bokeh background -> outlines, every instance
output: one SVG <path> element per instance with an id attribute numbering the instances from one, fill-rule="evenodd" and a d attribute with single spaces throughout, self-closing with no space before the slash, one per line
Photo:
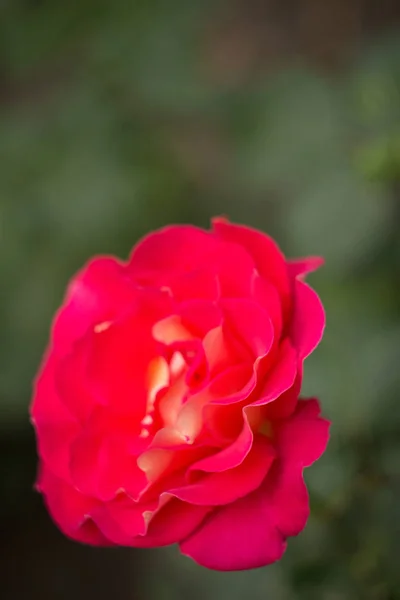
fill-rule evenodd
<path id="1" fill-rule="evenodd" d="M 400 3 L 396 0 L 139 0 L 128 2 L 121 0 L 0 0 L 0 490 L 1 599 L 80 600 L 84 598 L 138 600 L 243 600 L 395 600 L 400 598 L 400 289 Z M 206 227 L 213 214 L 258 227 L 275 236 L 288 256 L 323 254 L 327 266 L 309 279 L 325 302 L 328 318 L 326 336 L 318 351 L 306 362 L 304 394 L 318 395 L 333 426 L 330 446 L 324 457 L 305 474 L 311 493 L 312 516 L 304 532 L 291 542 L 281 563 L 252 572 L 225 574 L 209 572 L 179 555 L 177 549 L 147 550 L 103 550 L 86 548 L 65 540 L 50 521 L 32 487 L 36 468 L 35 442 L 27 414 L 32 381 L 47 340 L 51 318 L 62 297 L 67 280 L 93 254 L 113 253 L 124 259 L 141 234 L 170 222 L 191 222 Z"/>

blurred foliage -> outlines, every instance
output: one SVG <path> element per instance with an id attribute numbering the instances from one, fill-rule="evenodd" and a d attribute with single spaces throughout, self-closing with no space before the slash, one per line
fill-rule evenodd
<path id="1" fill-rule="evenodd" d="M 46 541 L 47 519 L 30 489 L 34 478 L 34 445 L 26 418 L 32 382 L 48 337 L 49 325 L 69 278 L 93 254 L 113 253 L 125 258 L 140 235 L 169 222 L 191 222 L 207 227 L 210 216 L 221 213 L 274 234 L 288 255 L 322 254 L 327 261 L 323 270 L 310 278 L 326 305 L 328 324 L 323 344 L 306 363 L 304 393 L 321 397 L 325 413 L 332 421 L 332 439 L 326 455 L 305 474 L 311 491 L 312 518 L 303 534 L 291 542 L 283 562 L 257 572 L 230 574 L 210 573 L 179 556 L 175 549 L 140 552 L 143 571 L 131 567 L 139 554 L 124 550 L 118 571 L 115 554 L 106 562 L 107 551 L 85 550 L 95 574 L 97 565 L 110 565 L 109 574 L 89 588 L 100 598 L 118 572 L 117 598 L 225 598 L 334 600 L 339 599 L 393 600 L 399 597 L 400 514 L 399 507 L 400 424 L 398 351 L 400 340 L 399 276 L 400 272 L 400 41 L 397 32 L 361 40 L 359 52 L 350 54 L 345 67 L 332 73 L 322 72 L 296 48 L 289 61 L 260 60 L 264 68 L 252 69 L 243 58 L 247 47 L 230 43 L 215 24 L 229 24 L 229 2 L 139 0 L 134 3 L 85 0 L 80 2 L 4 0 L 0 4 L 0 266 L 3 289 L 0 299 L 0 428 L 5 445 L 1 463 L 1 517 L 4 524 L 20 517 L 31 541 L 22 543 L 13 530 L 4 539 L 30 564 L 38 547 L 42 549 L 35 563 L 45 570 L 48 558 L 64 585 L 42 588 L 31 573 L 30 597 L 84 598 L 88 583 L 72 564 L 83 551 L 65 541 L 64 560 L 53 555 L 61 536 Z M 222 72 L 216 69 L 215 40 L 228 46 Z M 8 598 L 19 596 L 11 586 Z M 231 37 L 240 39 L 240 27 Z"/>

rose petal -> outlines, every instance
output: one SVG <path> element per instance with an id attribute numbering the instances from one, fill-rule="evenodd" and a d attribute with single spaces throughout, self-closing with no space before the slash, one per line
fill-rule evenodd
<path id="1" fill-rule="evenodd" d="M 185 327 L 196 337 L 203 339 L 209 331 L 218 327 L 222 321 L 222 314 L 220 309 L 216 304 L 202 300 L 192 300 L 181 303 L 178 308 L 180 317 L 183 325 Z"/>
<path id="2" fill-rule="evenodd" d="M 139 422 L 146 413 L 149 389 L 150 365 L 158 356 L 158 346 L 151 333 L 153 325 L 146 320 L 147 315 L 140 313 L 131 315 L 127 318 L 112 325 L 106 330 L 92 335 L 92 348 L 89 359 L 88 370 L 88 380 L 92 390 L 101 400 L 102 404 L 109 405 L 113 410 L 127 414 L 136 415 Z"/>
<path id="3" fill-rule="evenodd" d="M 152 503 L 140 504 L 136 503 L 123 492 L 111 501 L 95 508 L 92 512 L 92 517 L 100 529 L 107 539 L 116 544 L 122 546 L 130 546 L 134 537 L 145 534 L 147 530 L 147 524 L 144 516 L 145 510 L 155 510 L 157 506 L 157 500 Z"/>
<path id="4" fill-rule="evenodd" d="M 325 325 L 325 313 L 321 302 L 317 294 L 306 284 L 299 280 L 295 280 L 294 285 L 294 307 L 293 318 L 290 329 L 290 334 L 294 345 L 298 353 L 299 359 L 304 359 L 309 356 L 319 343 L 322 337 Z"/>
<path id="5" fill-rule="evenodd" d="M 37 486 L 44 496 L 46 505 L 52 517 L 64 534 L 77 541 L 98 546 L 106 545 L 110 545 L 110 543 L 90 520 L 90 514 L 95 508 L 97 504 L 95 500 L 88 498 L 81 494 L 70 485 L 53 475 L 46 467 L 42 466 L 39 477 Z"/>
<path id="6" fill-rule="evenodd" d="M 285 339 L 280 346 L 275 364 L 266 376 L 266 381 L 261 390 L 256 392 L 257 398 L 251 400 L 251 406 L 265 405 L 275 400 L 293 385 L 297 372 L 297 360 L 296 353 L 289 340 Z"/>
<path id="7" fill-rule="evenodd" d="M 207 267 L 216 270 L 220 287 L 220 296 L 223 298 L 247 298 L 251 297 L 253 281 L 256 275 L 256 271 L 254 262 L 246 250 L 238 244 L 234 243 L 219 241 L 218 250 L 213 263 Z"/>
<path id="8" fill-rule="evenodd" d="M 280 455 L 285 459 L 293 461 L 300 464 L 304 467 L 308 467 L 322 455 L 326 448 L 329 438 L 329 432 L 330 422 L 319 417 L 320 410 L 318 401 L 314 398 L 306 401 L 299 401 L 295 412 L 290 419 L 281 421 L 277 427 L 275 434 L 276 442 L 278 446 Z"/>
<path id="9" fill-rule="evenodd" d="M 129 277 L 124 264 L 111 257 L 98 257 L 88 263 L 72 280 L 68 287 L 64 303 L 55 320 L 52 335 L 53 343 L 58 354 L 63 355 L 69 351 L 73 342 L 80 338 L 91 328 L 97 324 L 109 321 L 120 315 L 130 308 L 134 302 L 137 292 L 132 281 Z"/>
<path id="10" fill-rule="evenodd" d="M 193 463 L 189 470 L 189 475 L 198 471 L 208 472 L 210 473 L 223 471 L 234 468 L 241 464 L 250 451 L 253 443 L 253 432 L 249 424 L 248 418 L 246 414 L 246 408 L 243 408 L 242 413 L 243 424 L 239 435 L 230 445 L 225 447 L 219 452 L 203 459 Z"/>
<path id="11" fill-rule="evenodd" d="M 261 277 L 256 275 L 253 282 L 252 297 L 267 313 L 274 327 L 274 340 L 279 342 L 281 335 L 283 326 L 283 322 L 281 301 L 276 288 L 270 283 Z"/>
<path id="12" fill-rule="evenodd" d="M 94 409 L 101 402 L 101 398 L 95 396 L 91 390 L 87 379 L 88 357 L 91 345 L 91 337 L 86 335 L 73 345 L 73 350 L 65 356 L 59 360 L 55 373 L 55 383 L 60 398 L 71 414 L 75 416 L 81 423 L 87 420 Z"/>
<path id="13" fill-rule="evenodd" d="M 186 537 L 199 526 L 211 509 L 210 507 L 204 506 L 196 506 L 181 501 L 175 498 L 171 498 L 165 505 L 150 521 L 146 536 L 138 536 L 132 539 L 132 546 L 139 547 L 158 547 L 173 544 L 178 542 Z"/>
<path id="14" fill-rule="evenodd" d="M 274 329 L 270 317 L 262 307 L 253 301 L 244 299 L 228 299 L 220 302 L 224 318 L 223 330 L 226 337 L 232 335 L 238 339 L 244 348 L 249 350 L 253 359 L 266 355 L 271 348 L 274 338 Z"/>
<path id="15" fill-rule="evenodd" d="M 287 271 L 285 258 L 276 243 L 268 236 L 261 232 L 245 226 L 237 225 L 230 223 L 224 219 L 219 218 L 212 221 L 213 229 L 217 237 L 226 241 L 234 242 L 244 247 L 251 256 L 260 275 L 275 286 L 279 293 L 282 303 L 284 316 L 287 316 L 290 308 L 290 285 Z"/>
<path id="16" fill-rule="evenodd" d="M 286 547 L 285 537 L 299 533 L 306 523 L 309 512 L 307 492 L 300 472 L 286 469 L 278 465 L 270 471 L 261 487 L 251 494 L 213 512 L 197 530 L 180 543 L 181 552 L 190 557 L 203 566 L 220 571 L 243 570 L 261 567 L 281 559 Z"/>
<path id="17" fill-rule="evenodd" d="M 320 268 L 324 263 L 324 259 L 321 257 L 307 257 L 299 259 L 289 260 L 287 262 L 288 271 L 291 278 L 304 278 L 308 274 Z"/>
<path id="18" fill-rule="evenodd" d="M 168 285 L 175 300 L 179 303 L 192 300 L 213 302 L 219 299 L 220 293 L 220 286 L 216 275 L 213 270 L 202 268 L 180 275 L 171 281 Z"/>
<path id="19" fill-rule="evenodd" d="M 274 401 L 263 406 L 263 415 L 266 420 L 284 419 L 290 417 L 293 413 L 297 405 L 302 383 L 302 371 L 299 366 L 293 385 L 282 394 Z"/>
<path id="20" fill-rule="evenodd" d="M 32 423 L 35 427 L 37 434 L 38 451 L 39 455 L 52 471 L 57 475 L 67 480 L 70 476 L 69 467 L 69 448 L 79 431 L 79 424 L 61 401 L 55 387 L 55 372 L 58 362 L 53 353 L 47 352 L 42 367 L 36 380 L 34 398 L 30 410 Z"/>
<path id="21" fill-rule="evenodd" d="M 184 501 L 197 505 L 205 505 L 212 506 L 228 504 L 250 493 L 262 483 L 275 457 L 275 452 L 270 442 L 263 436 L 256 436 L 251 450 L 242 463 L 235 468 L 206 475 L 198 482 L 176 489 L 168 490 L 171 494 Z"/>
<path id="22" fill-rule="evenodd" d="M 146 476 L 137 464 L 137 457 L 129 453 L 127 440 L 119 439 L 117 435 L 98 437 L 87 435 L 80 435 L 72 445 L 71 450 L 71 460 L 70 464 L 71 476 L 76 486 L 81 492 L 98 498 L 103 501 L 112 500 L 121 489 L 125 491 L 133 498 L 138 497 L 147 484 Z"/>
<path id="23" fill-rule="evenodd" d="M 171 281 L 176 280 L 178 275 L 192 272 L 198 268 L 203 268 L 207 262 L 205 257 L 214 251 L 217 242 L 212 235 L 205 231 L 192 226 L 170 226 L 150 234 L 142 239 L 134 248 L 129 261 L 129 271 L 137 282 L 144 285 L 168 286 Z"/>

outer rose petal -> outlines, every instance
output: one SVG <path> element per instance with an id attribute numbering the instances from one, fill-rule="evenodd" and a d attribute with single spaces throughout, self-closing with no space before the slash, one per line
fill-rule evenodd
<path id="1" fill-rule="evenodd" d="M 196 505 L 216 506 L 230 503 L 250 493 L 262 483 L 275 457 L 275 452 L 272 445 L 266 437 L 260 435 L 255 438 L 251 452 L 245 458 L 241 464 L 235 468 L 206 475 L 199 482 L 176 489 L 168 491 L 178 498 Z"/>
<path id="2" fill-rule="evenodd" d="M 278 425 L 275 434 L 280 456 L 303 466 L 308 467 L 322 455 L 326 448 L 329 438 L 329 432 L 330 422 L 319 417 L 320 410 L 318 401 L 315 399 L 304 401 L 300 401 L 295 412 L 290 419 L 281 421 Z"/>
<path id="3" fill-rule="evenodd" d="M 144 285 L 167 285 L 180 274 L 191 273 L 198 267 L 202 268 L 207 263 L 205 257 L 212 252 L 216 245 L 216 241 L 210 233 L 195 227 L 187 225 L 170 226 L 150 234 L 142 239 L 134 248 L 129 261 L 129 271 L 136 281 Z"/>
<path id="4" fill-rule="evenodd" d="M 245 226 L 235 225 L 230 223 L 224 219 L 213 219 L 213 228 L 217 237 L 226 241 L 234 242 L 244 247 L 252 257 L 259 274 L 273 284 L 279 292 L 282 303 L 284 315 L 287 315 L 290 307 L 290 286 L 285 259 L 277 245 L 271 238 L 261 232 Z"/>
<path id="5" fill-rule="evenodd" d="M 144 516 L 145 510 L 155 510 L 157 507 L 157 502 L 142 504 L 137 504 L 125 494 L 121 494 L 110 502 L 99 505 L 92 511 L 92 517 L 93 519 L 107 539 L 116 544 L 124 546 L 131 546 L 133 538 L 139 535 L 145 535 L 147 529 L 147 525 Z"/>
<path id="6" fill-rule="evenodd" d="M 39 475 L 37 486 L 38 490 L 43 493 L 46 503 L 48 509 L 53 518 L 65 535 L 77 541 L 98 546 L 110 545 L 110 543 L 102 534 L 94 524 L 89 521 L 91 512 L 96 508 L 96 501 L 81 494 L 69 484 L 51 474 L 51 472 L 43 465 Z"/>
<path id="7" fill-rule="evenodd" d="M 73 346 L 73 351 L 59 359 L 55 373 L 55 383 L 60 399 L 72 415 L 82 423 L 89 417 L 99 400 L 92 392 L 88 384 L 87 375 L 88 352 L 90 349 L 90 334 L 78 340 Z"/>
<path id="8" fill-rule="evenodd" d="M 82 492 L 103 501 L 112 500 L 121 489 L 127 492 L 132 498 L 136 498 L 147 485 L 146 476 L 138 466 L 136 456 L 130 452 L 129 443 L 129 438 L 117 429 L 108 431 L 98 431 L 89 429 L 78 436 L 71 446 L 71 458 L 70 467 L 72 480 L 78 489 Z"/>
<path id="9" fill-rule="evenodd" d="M 70 413 L 61 401 L 56 391 L 54 378 L 57 361 L 54 354 L 50 353 L 44 360 L 43 365 L 36 382 L 34 399 L 31 408 L 31 418 L 36 430 L 39 455 L 54 473 L 68 481 L 69 477 L 69 446 L 78 433 L 80 428 L 78 422 Z"/>
<path id="10" fill-rule="evenodd" d="M 276 401 L 280 395 L 287 391 L 293 385 L 297 372 L 297 363 L 296 354 L 292 346 L 288 340 L 284 340 L 280 346 L 276 361 L 273 367 L 266 377 L 266 381 L 261 390 L 256 393 L 257 397 L 251 399 L 251 406 L 264 405 Z"/>
<path id="11" fill-rule="evenodd" d="M 53 343 L 58 354 L 64 354 L 70 350 L 72 343 L 84 335 L 89 328 L 99 323 L 111 320 L 117 315 L 121 315 L 133 305 L 137 291 L 134 286 L 134 282 L 130 279 L 125 266 L 112 257 L 98 257 L 88 263 L 72 280 L 68 287 L 64 302 L 56 318 L 52 333 Z"/>
<path id="12" fill-rule="evenodd" d="M 321 302 L 317 294 L 306 284 L 299 280 L 295 280 L 294 285 L 294 311 L 293 318 L 290 329 L 290 334 L 294 345 L 297 350 L 299 359 L 304 359 L 309 356 L 319 343 L 322 337 L 325 325 L 325 313 Z"/>
<path id="13" fill-rule="evenodd" d="M 288 270 L 290 277 L 295 278 L 304 278 L 308 274 L 316 270 L 321 267 L 324 263 L 324 259 L 320 257 L 307 257 L 305 258 L 290 260 L 287 263 Z"/>
<path id="14" fill-rule="evenodd" d="M 273 402 L 269 403 L 263 407 L 263 415 L 266 420 L 285 419 L 291 416 L 295 410 L 300 392 L 302 379 L 302 370 L 299 366 L 293 385 L 282 394 Z"/>
<path id="15" fill-rule="evenodd" d="M 178 542 L 186 537 L 199 526 L 211 509 L 211 507 L 203 506 L 195 506 L 181 501 L 175 498 L 171 498 L 165 505 L 151 520 L 146 535 L 133 538 L 131 545 L 137 547 L 158 547 L 173 544 Z"/>
<path id="16" fill-rule="evenodd" d="M 247 496 L 212 513 L 196 531 L 180 544 L 181 551 L 203 566 L 220 571 L 241 570 L 261 567 L 280 559 L 286 548 L 285 537 L 299 533 L 305 524 L 309 513 L 307 492 L 300 472 L 277 465 L 268 475 L 258 490 Z"/>

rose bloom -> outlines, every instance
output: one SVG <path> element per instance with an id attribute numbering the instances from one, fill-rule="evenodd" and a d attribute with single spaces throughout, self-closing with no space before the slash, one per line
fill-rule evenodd
<path id="1" fill-rule="evenodd" d="M 150 234 L 136 245 L 127 263 L 108 256 L 93 259 L 72 280 L 53 325 L 51 340 L 36 382 L 31 414 L 36 432 L 40 462 L 37 489 L 42 493 L 51 516 L 64 534 L 82 543 L 100 546 L 154 547 L 178 543 L 183 554 L 214 570 L 238 570 L 259 567 L 282 558 L 288 537 L 298 534 L 305 526 L 310 510 L 302 470 L 321 456 L 327 444 L 329 423 L 321 417 L 317 399 L 299 400 L 304 360 L 320 341 L 324 326 L 324 312 L 318 296 L 302 279 L 323 262 L 317 258 L 287 261 L 273 240 L 261 232 L 217 218 L 210 232 L 191 226 L 171 226 Z"/>

